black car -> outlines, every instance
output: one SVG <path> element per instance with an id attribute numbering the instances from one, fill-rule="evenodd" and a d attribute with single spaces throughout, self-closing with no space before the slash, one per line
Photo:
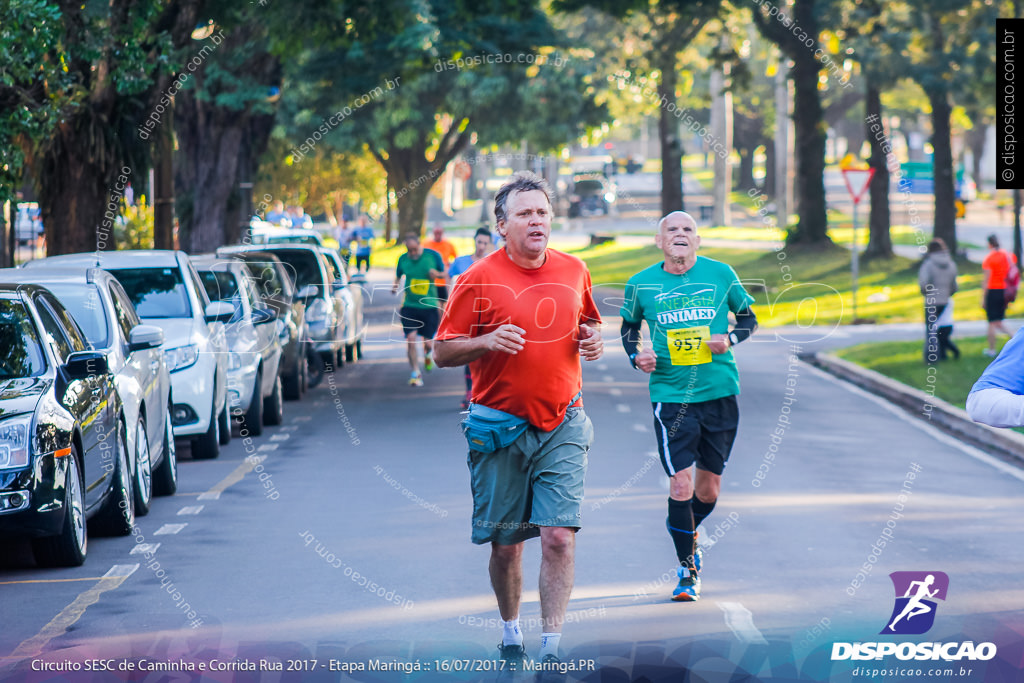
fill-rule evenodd
<path id="1" fill-rule="evenodd" d="M 570 218 L 599 214 L 607 216 L 616 199 L 615 187 L 605 176 L 598 174 L 589 174 L 574 176 L 574 183 L 572 192 L 570 196 L 570 204 L 568 214 Z"/>
<path id="2" fill-rule="evenodd" d="M 53 294 L 39 285 L 0 284 L 0 538 L 30 537 L 37 564 L 44 566 L 77 566 L 83 564 L 87 549 L 87 519 L 92 529 L 113 535 L 131 534 L 134 523 L 134 501 L 122 406 L 103 351 L 90 350 L 79 327 Z"/>

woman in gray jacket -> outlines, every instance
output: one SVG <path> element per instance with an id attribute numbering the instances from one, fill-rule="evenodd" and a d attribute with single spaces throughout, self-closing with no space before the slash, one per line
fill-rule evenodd
<path id="1" fill-rule="evenodd" d="M 957 290 L 957 268 L 942 238 L 935 238 L 928 244 L 927 253 L 919 270 L 919 283 L 921 292 L 925 299 L 926 340 L 924 350 L 925 362 L 931 364 L 947 358 L 947 351 L 952 351 L 954 358 L 959 359 L 960 354 L 959 350 L 950 338 L 953 326 L 938 327 L 937 321 Z"/>

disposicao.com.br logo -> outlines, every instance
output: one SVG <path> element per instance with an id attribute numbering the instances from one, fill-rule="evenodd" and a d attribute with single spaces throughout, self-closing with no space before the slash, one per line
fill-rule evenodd
<path id="1" fill-rule="evenodd" d="M 904 571 L 890 573 L 895 593 L 894 608 L 880 635 L 919 635 L 925 633 L 933 627 L 939 600 L 945 601 L 949 586 L 949 576 L 943 572 L 935 571 Z M 976 644 L 972 641 L 958 642 L 834 642 L 831 656 L 831 660 L 876 660 L 888 656 L 895 656 L 900 660 L 986 661 L 994 658 L 997 652 L 995 644 L 988 642 Z"/>

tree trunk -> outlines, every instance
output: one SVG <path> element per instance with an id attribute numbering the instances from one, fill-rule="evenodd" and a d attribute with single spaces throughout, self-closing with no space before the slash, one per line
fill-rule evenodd
<path id="1" fill-rule="evenodd" d="M 765 155 L 766 159 L 765 166 L 765 176 L 762 189 L 762 193 L 773 198 L 776 194 L 777 185 L 776 180 L 775 160 L 776 150 L 774 140 L 769 140 L 765 142 Z M 779 227 L 783 229 L 787 226 L 781 225 Z"/>
<path id="2" fill-rule="evenodd" d="M 956 231 L 955 184 L 953 165 L 951 137 L 951 117 L 952 109 L 949 93 L 944 89 L 926 91 L 933 111 L 931 116 L 933 133 L 932 143 L 933 147 L 934 207 L 934 220 L 933 237 L 941 238 L 952 253 L 956 253 L 957 246 Z"/>
<path id="3" fill-rule="evenodd" d="M 989 124 L 983 121 L 978 121 L 973 128 L 966 133 L 968 145 L 971 151 L 972 161 L 971 175 L 976 184 L 979 191 L 982 191 L 982 158 L 984 154 L 985 146 Z"/>
<path id="4" fill-rule="evenodd" d="M 684 210 L 684 195 L 682 185 L 682 145 L 679 135 L 679 123 L 675 92 L 677 84 L 676 62 L 676 52 L 671 48 L 671 37 L 664 37 L 656 49 L 655 57 L 660 74 L 658 81 L 659 111 L 658 129 L 662 168 L 661 213 L 665 215 L 673 211 Z"/>
<path id="5" fill-rule="evenodd" d="M 890 228 L 890 217 L 889 194 L 890 178 L 887 155 L 883 149 L 883 141 L 888 142 L 882 120 L 882 109 L 879 89 L 868 82 L 865 105 L 866 113 L 865 133 L 870 147 L 869 166 L 875 170 L 870 189 L 869 241 L 864 254 L 866 259 L 893 257 L 893 252 Z"/>
<path id="6" fill-rule="evenodd" d="M 805 245 L 816 246 L 832 244 L 827 232 L 828 227 L 824 183 L 824 161 L 826 142 L 826 133 L 822 107 L 818 90 L 818 81 L 820 65 L 813 51 L 805 48 L 790 55 L 794 62 L 792 73 L 794 85 L 794 102 L 793 113 L 795 144 L 795 184 L 798 224 L 790 233 L 788 242 Z"/>

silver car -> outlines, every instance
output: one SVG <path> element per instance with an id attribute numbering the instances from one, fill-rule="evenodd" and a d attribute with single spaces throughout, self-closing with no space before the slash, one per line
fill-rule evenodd
<path id="1" fill-rule="evenodd" d="M 233 417 L 241 420 L 248 433 L 257 436 L 263 433 L 263 425 L 279 425 L 283 420 L 283 399 L 280 372 L 283 352 L 282 337 L 287 338 L 287 330 L 275 311 L 263 301 L 256 287 L 254 278 L 248 267 L 241 260 L 218 258 L 214 256 L 196 256 L 191 258 L 210 300 L 227 302 L 234 307 L 234 314 L 226 326 L 228 352 L 228 399 Z"/>
<path id="2" fill-rule="evenodd" d="M 339 368 L 346 362 L 353 362 L 362 357 L 362 341 L 365 334 L 363 285 L 366 281 L 361 273 L 350 281 L 347 276 L 338 251 L 328 247 L 322 247 L 321 251 L 330 267 L 330 273 L 333 277 L 332 293 L 335 298 L 339 299 L 344 311 L 342 338 L 344 342 L 344 359 L 339 349 L 337 361 Z"/>
<path id="3" fill-rule="evenodd" d="M 126 443 L 133 484 L 135 515 L 148 514 L 153 494 L 170 495 L 177 490 L 177 464 L 171 416 L 171 378 L 161 346 L 164 340 L 163 331 L 157 326 L 141 324 L 130 299 L 116 278 L 100 268 L 81 268 L 63 267 L 8 270 L 1 271 L 5 281 L 39 284 L 51 291 L 79 325 L 92 349 L 104 352 L 117 392 L 122 402 L 126 426 Z"/>

